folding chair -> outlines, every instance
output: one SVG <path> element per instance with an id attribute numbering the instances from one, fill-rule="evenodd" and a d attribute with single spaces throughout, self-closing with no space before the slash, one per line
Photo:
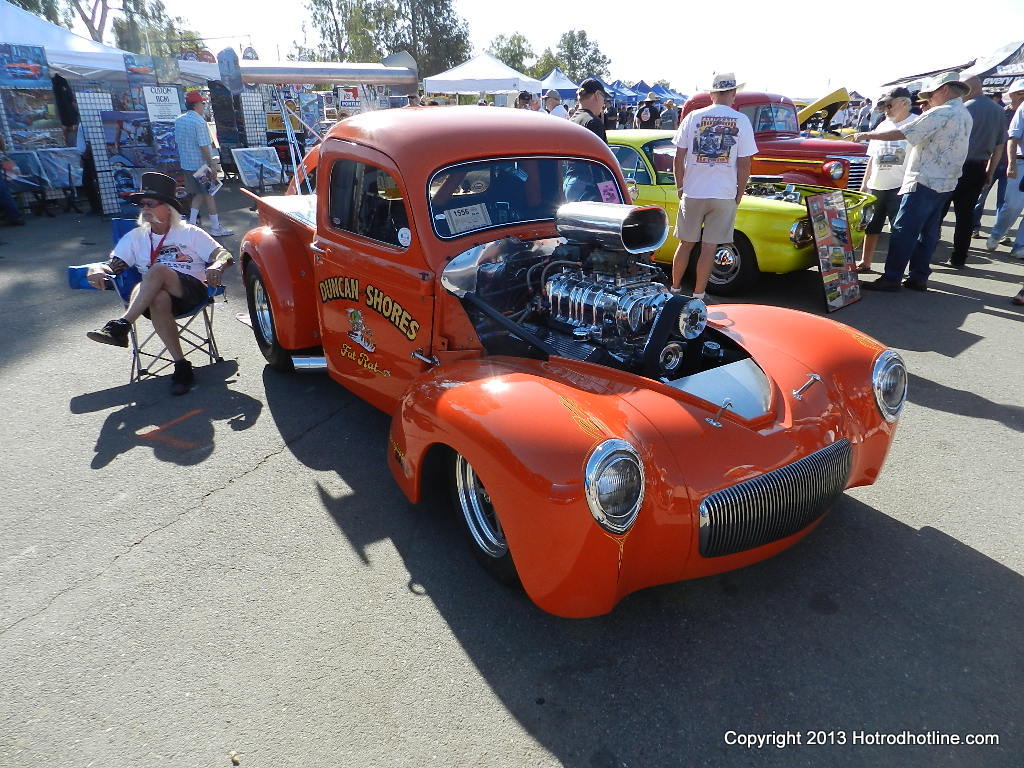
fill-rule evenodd
<path id="1" fill-rule="evenodd" d="M 175 316 L 183 354 L 187 358 L 194 353 L 206 354 L 210 364 L 223 361 L 218 349 L 214 333 L 214 303 L 217 296 L 223 296 L 226 303 L 225 286 L 208 287 L 208 300 L 188 313 Z M 157 352 L 148 351 L 161 342 L 154 329 L 140 342 L 141 335 L 133 322 L 129 332 L 130 348 L 132 356 L 130 382 L 137 382 L 148 376 L 155 376 L 174 365 L 162 343 Z M 133 289 L 141 280 L 141 274 L 133 267 L 117 275 L 107 278 L 108 289 L 115 290 L 124 308 L 128 307 Z M 92 264 L 68 266 L 69 288 L 95 290 L 86 277 Z M 125 234 L 137 225 L 134 219 L 111 219 L 114 244 Z M 197 323 L 198 317 L 202 317 L 202 326 Z"/>

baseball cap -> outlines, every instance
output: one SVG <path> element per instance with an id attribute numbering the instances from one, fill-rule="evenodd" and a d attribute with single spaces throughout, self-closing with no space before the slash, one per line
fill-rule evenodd
<path id="1" fill-rule="evenodd" d="M 530 102 L 533 97 L 531 93 L 526 90 L 522 90 L 518 95 L 517 100 L 521 102 Z"/>
<path id="2" fill-rule="evenodd" d="M 878 100 L 878 104 L 881 105 L 898 98 L 905 98 L 913 101 L 913 96 L 910 90 L 901 86 L 899 87 L 895 87 L 881 95 Z"/>
<path id="3" fill-rule="evenodd" d="M 607 96 L 607 93 L 604 87 L 600 81 L 594 78 L 588 78 L 581 82 L 578 88 L 578 92 L 583 95 L 589 95 L 596 92 L 601 92 Z"/>
<path id="4" fill-rule="evenodd" d="M 194 90 L 188 92 L 185 97 L 186 104 L 194 104 L 200 102 L 206 102 L 207 100 L 202 94 L 199 90 Z"/>
<path id="5" fill-rule="evenodd" d="M 544 95 L 544 99 L 555 99 L 561 102 L 561 97 L 557 90 L 549 89 Z"/>

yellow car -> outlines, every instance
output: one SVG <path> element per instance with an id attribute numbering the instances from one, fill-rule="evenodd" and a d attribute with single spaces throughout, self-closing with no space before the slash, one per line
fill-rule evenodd
<path id="1" fill-rule="evenodd" d="M 708 289 L 714 295 L 732 295 L 742 292 L 755 283 L 761 272 L 784 274 L 818 265 L 811 225 L 804 199 L 810 195 L 834 192 L 832 188 L 785 183 L 775 176 L 752 176 L 737 212 L 733 242 L 722 245 L 716 253 Z M 673 132 L 662 130 L 620 130 L 607 132 L 608 142 L 622 170 L 637 203 L 661 205 L 668 212 L 670 221 L 674 223 L 679 204 L 672 167 L 676 147 L 672 143 Z M 859 248 L 873 196 L 843 189 L 854 248 Z M 679 242 L 671 235 L 655 255 L 655 261 L 670 264 Z"/>
<path id="2" fill-rule="evenodd" d="M 856 128 L 845 127 L 836 132 L 830 129 L 833 117 L 842 107 L 847 107 L 850 101 L 850 93 L 844 88 L 840 88 L 811 103 L 798 108 L 798 120 L 802 135 L 835 140 L 849 140 Z"/>

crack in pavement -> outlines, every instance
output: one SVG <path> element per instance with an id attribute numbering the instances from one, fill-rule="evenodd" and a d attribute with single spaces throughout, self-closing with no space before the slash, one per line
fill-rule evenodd
<path id="1" fill-rule="evenodd" d="M 58 591 L 39 609 L 21 618 L 0 630 L 0 638 L 21 624 L 46 612 L 60 597 L 72 591 L 96 581 L 104 576 L 120 558 L 126 555 L 151 536 L 166 530 L 202 507 L 210 497 L 263 467 L 269 460 L 280 455 L 285 451 L 299 442 L 316 429 L 326 425 L 342 412 L 353 405 L 354 401 L 343 403 L 325 418 L 311 425 L 289 440 L 284 441 L 279 449 L 267 454 L 256 464 L 237 475 L 228 479 L 221 485 L 207 491 L 196 504 L 185 510 L 169 521 L 149 531 L 118 554 L 98 572 L 88 578 L 70 585 Z"/>

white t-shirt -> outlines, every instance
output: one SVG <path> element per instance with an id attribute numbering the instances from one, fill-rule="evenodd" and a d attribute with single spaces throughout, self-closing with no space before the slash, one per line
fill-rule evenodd
<path id="1" fill-rule="evenodd" d="M 884 141 L 872 140 L 868 142 L 867 153 L 871 159 L 872 169 L 865 186 L 869 189 L 888 190 L 900 187 L 903 182 L 909 150 L 908 142 L 904 140 Z M 897 130 L 917 118 L 917 115 L 911 114 L 902 120 L 895 122 L 887 118 L 874 130 L 881 131 Z"/>
<path id="2" fill-rule="evenodd" d="M 673 139 L 673 143 L 686 151 L 683 184 L 683 196 L 699 199 L 735 199 L 737 192 L 736 157 L 748 157 L 756 154 L 757 150 L 752 127 L 748 117 L 726 105 L 713 105 L 690 113 L 682 121 Z"/>
<path id="3" fill-rule="evenodd" d="M 214 251 L 221 247 L 208 233 L 198 227 L 185 223 L 169 230 L 165 237 L 151 232 L 148 226 L 140 226 L 131 230 L 120 239 L 110 254 L 131 266 L 135 266 L 143 276 L 149 270 L 152 252 L 158 248 L 156 263 L 161 263 L 181 273 L 190 275 L 205 283 L 206 278 L 206 266 L 211 262 Z"/>
<path id="4" fill-rule="evenodd" d="M 547 114 L 565 119 L 569 119 L 569 114 L 566 108 L 562 104 L 558 104 L 550 110 Z"/>

